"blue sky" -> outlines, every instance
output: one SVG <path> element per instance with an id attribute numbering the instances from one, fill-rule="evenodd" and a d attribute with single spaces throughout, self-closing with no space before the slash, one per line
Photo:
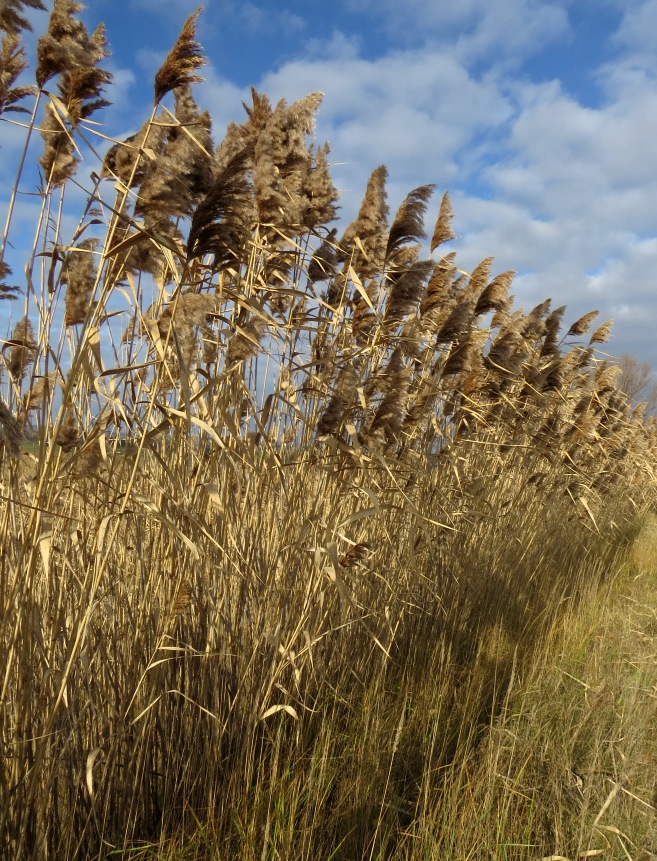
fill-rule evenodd
<path id="1" fill-rule="evenodd" d="M 529 309 L 547 297 L 568 306 L 567 322 L 596 307 L 601 321 L 615 318 L 614 335 L 607 349 L 614 354 L 630 352 L 657 365 L 657 0 L 462 0 L 457 4 L 426 0 L 360 0 L 251 2 L 207 0 L 198 33 L 209 59 L 205 84 L 196 87 L 197 101 L 212 112 L 217 143 L 230 119 L 240 120 L 251 83 L 272 98 L 292 101 L 316 89 L 325 94 L 318 122 L 317 139 L 330 141 L 345 225 L 356 211 L 370 171 L 382 162 L 388 166 L 391 210 L 415 186 L 433 181 L 438 186 L 428 220 L 436 216 L 442 191 L 450 190 L 460 238 L 452 244 L 462 268 L 471 269 L 485 256 L 495 256 L 494 271 L 514 269 L 516 305 Z M 107 95 L 115 105 L 96 118 L 105 121 L 107 133 L 122 136 L 134 132 L 151 109 L 152 77 L 197 0 L 93 0 L 82 15 L 90 29 L 103 19 L 106 24 L 115 83 Z M 6 165 L 15 149 L 12 137 L 0 126 Z"/>

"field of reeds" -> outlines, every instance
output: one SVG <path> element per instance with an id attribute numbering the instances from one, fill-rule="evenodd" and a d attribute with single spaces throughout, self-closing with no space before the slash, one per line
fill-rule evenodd
<path id="1" fill-rule="evenodd" d="M 558 625 L 607 588 L 625 562 L 655 494 L 656 429 L 621 394 L 617 368 L 598 353 L 611 331 L 593 312 L 573 321 L 547 300 L 530 311 L 514 306 L 511 272 L 494 273 L 492 257 L 465 273 L 448 249 L 453 233 L 450 198 L 428 185 L 413 189 L 390 215 L 384 165 L 372 170 L 356 220 L 340 229 L 328 147 L 312 140 L 321 93 L 274 106 L 255 90 L 242 122 L 216 130 L 191 93 L 203 63 L 198 12 L 190 17 L 155 78 L 152 114 L 132 137 L 118 142 L 99 121 L 111 93 L 103 28 L 87 32 L 77 2 L 55 0 L 47 31 L 39 38 L 32 85 L 21 38 L 41 0 L 11 0 L 1 6 L 0 106 L 4 128 L 17 123 L 26 136 L 2 236 L 2 311 L 13 320 L 2 350 L 0 469 L 0 848 L 11 859 L 161 858 L 272 859 L 395 859 L 589 857 L 598 852 L 573 800 L 566 816 L 551 771 L 499 752 L 493 741 L 532 709 L 511 710 L 513 686 L 532 673 Z M 20 237 L 13 231 L 15 204 L 38 175 L 28 159 L 41 138 L 35 234 Z"/>

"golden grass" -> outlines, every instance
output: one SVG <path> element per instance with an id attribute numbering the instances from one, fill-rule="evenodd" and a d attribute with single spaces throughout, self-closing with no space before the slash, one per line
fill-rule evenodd
<path id="1" fill-rule="evenodd" d="M 309 142 L 320 94 L 275 107 L 254 91 L 245 124 L 231 125 L 215 150 L 209 116 L 196 107 L 189 85 L 202 61 L 193 14 L 157 77 L 155 111 L 136 135 L 96 159 L 90 114 L 101 107 L 103 30 L 89 36 L 69 1 L 58 3 L 41 47 L 32 125 L 45 135 L 43 203 L 26 264 L 23 317 L 6 343 L 1 453 L 0 653 L 6 656 L 1 679 L 0 843 L 12 858 L 101 858 L 188 850 L 221 858 L 465 858 L 472 806 L 451 803 L 461 793 L 479 805 L 477 769 L 490 760 L 486 728 L 507 717 L 515 679 L 527 670 L 553 625 L 627 556 L 628 533 L 654 500 L 654 427 L 633 410 L 616 385 L 616 370 L 593 352 L 609 333 L 606 323 L 583 345 L 593 314 L 559 332 L 564 309 L 514 310 L 509 293 L 513 273 L 493 275 L 490 257 L 468 275 L 436 251 L 453 236 L 448 195 L 443 196 L 426 259 L 424 222 L 433 187 L 413 189 L 388 225 L 385 167 L 373 171 L 358 218 L 336 240 L 336 191 L 330 179 L 327 148 Z M 90 195 L 73 236 L 64 236 L 65 191 L 85 157 L 97 171 L 81 181 Z M 478 818 L 501 828 L 506 821 L 484 805 Z M 57 100 L 41 89 L 50 76 L 59 82 Z M 539 840 L 530 822 L 517 840 Z M 6 105 L 31 95 L 12 91 Z M 22 447 L 26 429 L 39 441 Z M 173 87 L 173 110 L 162 102 Z"/>

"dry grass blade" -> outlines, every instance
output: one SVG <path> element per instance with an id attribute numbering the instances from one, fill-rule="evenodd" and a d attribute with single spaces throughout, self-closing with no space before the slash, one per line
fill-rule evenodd
<path id="1" fill-rule="evenodd" d="M 167 93 L 178 87 L 202 81 L 202 77 L 195 74 L 195 70 L 205 64 L 206 60 L 202 53 L 202 47 L 196 40 L 196 31 L 198 19 L 202 11 L 200 6 L 185 22 L 176 42 L 171 49 L 164 62 L 156 74 L 154 84 L 154 97 L 156 106 Z"/>

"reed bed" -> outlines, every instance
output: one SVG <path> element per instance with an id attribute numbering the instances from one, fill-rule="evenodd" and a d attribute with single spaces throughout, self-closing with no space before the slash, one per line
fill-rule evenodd
<path id="1" fill-rule="evenodd" d="M 197 34 L 200 9 L 188 19 L 154 81 L 153 112 L 129 140 L 107 142 L 96 120 L 110 83 L 103 27 L 88 33 L 72 0 L 55 0 L 47 31 L 38 41 L 35 85 L 24 85 L 26 9 L 43 3 L 12 0 L 0 12 L 3 35 L 0 106 L 8 123 L 20 110 L 27 137 L 42 135 L 40 213 L 19 277 L 9 267 L 14 203 L 27 169 L 21 158 L 3 238 L 2 295 L 18 319 L 4 344 L 1 454 L 0 682 L 0 844 L 12 859 L 137 857 L 298 858 L 440 858 L 421 841 L 465 758 L 474 757 L 509 688 L 561 613 L 623 560 L 640 517 L 654 501 L 655 432 L 618 388 L 618 370 L 595 351 L 609 338 L 610 322 L 595 327 L 596 311 L 564 327 L 565 310 L 545 302 L 528 312 L 513 306 L 512 271 L 494 274 L 490 257 L 468 274 L 444 247 L 454 236 L 449 195 L 442 195 L 431 231 L 425 225 L 435 186 L 413 189 L 390 218 L 384 165 L 372 171 L 357 218 L 341 231 L 328 147 L 312 140 L 321 93 L 276 105 L 254 90 L 243 122 L 230 124 L 219 144 L 191 92 L 204 61 Z M 79 214 L 70 211 L 82 188 L 87 198 Z"/>

